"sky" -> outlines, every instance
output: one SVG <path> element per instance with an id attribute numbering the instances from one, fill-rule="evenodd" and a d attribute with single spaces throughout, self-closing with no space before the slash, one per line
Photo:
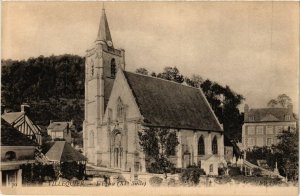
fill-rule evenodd
<path id="1" fill-rule="evenodd" d="M 161 72 L 165 66 L 176 66 L 183 75 L 190 76 L 195 73 L 223 85 L 227 85 L 237 93 L 242 94 L 246 99 L 241 106 L 242 109 L 245 102 L 252 108 L 266 107 L 269 100 L 284 93 L 291 97 L 294 105 L 294 111 L 298 111 L 299 77 L 299 2 L 294 2 L 136 2 L 105 2 L 105 8 L 113 41 L 115 47 L 125 49 L 126 59 L 126 69 L 132 71 L 140 67 L 145 67 L 150 71 Z M 2 49 L 1 58 L 19 60 L 31 57 L 67 54 L 85 55 L 85 51 L 90 48 L 96 39 L 102 8 L 102 2 L 2 2 Z"/>

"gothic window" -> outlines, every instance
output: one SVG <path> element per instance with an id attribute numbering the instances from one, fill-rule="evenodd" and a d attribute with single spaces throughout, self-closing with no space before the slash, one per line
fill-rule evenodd
<path id="1" fill-rule="evenodd" d="M 118 120 L 122 120 L 123 119 L 124 111 L 124 106 L 121 99 L 119 98 L 118 97 L 117 110 L 117 118 Z"/>
<path id="2" fill-rule="evenodd" d="M 111 77 L 115 77 L 116 73 L 116 63 L 114 57 L 111 61 Z"/>
<path id="3" fill-rule="evenodd" d="M 90 134 L 90 136 L 89 141 L 90 147 L 93 147 L 94 145 L 94 133 L 91 129 Z"/>
<path id="4" fill-rule="evenodd" d="M 217 138 L 215 135 L 212 142 L 212 153 L 214 154 L 218 154 L 218 149 Z"/>
<path id="5" fill-rule="evenodd" d="M 198 141 L 198 155 L 205 155 L 205 145 L 203 136 L 201 136 Z"/>

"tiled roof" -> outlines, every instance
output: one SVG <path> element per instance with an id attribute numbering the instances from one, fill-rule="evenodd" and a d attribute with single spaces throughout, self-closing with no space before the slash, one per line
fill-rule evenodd
<path id="1" fill-rule="evenodd" d="M 183 85 L 173 82 L 157 78 L 124 71 L 124 74 L 133 93 L 141 113 L 144 118 L 144 125 L 186 129 L 202 130 L 221 131 L 222 130 L 207 101 L 200 89 Z"/>
<path id="2" fill-rule="evenodd" d="M 85 156 L 84 156 L 76 150 L 69 144 L 65 141 L 56 141 L 54 144 L 46 154 L 46 156 L 49 160 L 54 161 L 62 162 L 71 161 L 85 161 L 87 160 Z"/>
<path id="3" fill-rule="evenodd" d="M 17 130 L 3 119 L 1 119 L 1 146 L 37 146 L 38 144 L 33 141 L 19 131 Z"/>
<path id="4" fill-rule="evenodd" d="M 291 114 L 290 113 L 288 108 L 260 108 L 256 109 L 250 109 L 248 113 L 248 116 L 249 118 L 254 117 L 254 120 L 250 121 L 248 120 L 250 119 L 245 119 L 245 122 L 261 122 L 268 121 L 266 122 L 275 121 L 295 121 L 295 119 L 293 115 Z M 290 120 L 286 120 L 285 117 L 286 115 L 290 115 Z"/>

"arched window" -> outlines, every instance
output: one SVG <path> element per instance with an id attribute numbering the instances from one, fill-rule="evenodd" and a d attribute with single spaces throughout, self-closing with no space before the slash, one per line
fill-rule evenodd
<path id="1" fill-rule="evenodd" d="M 6 151 L 5 158 L 7 160 L 11 160 L 9 161 L 14 160 L 16 159 L 16 153 L 12 151 L 8 151 L 7 153 Z"/>
<path id="2" fill-rule="evenodd" d="M 111 77 L 115 77 L 116 73 L 116 63 L 114 57 L 111 61 Z"/>
<path id="3" fill-rule="evenodd" d="M 203 136 L 201 136 L 198 141 L 198 155 L 205 155 L 205 145 Z"/>
<path id="4" fill-rule="evenodd" d="M 212 153 L 214 154 L 218 154 L 218 147 L 217 138 L 215 135 L 212 141 Z"/>
<path id="5" fill-rule="evenodd" d="M 210 164 L 209 168 L 209 172 L 212 173 L 213 173 L 213 164 Z"/>
<path id="6" fill-rule="evenodd" d="M 94 145 L 94 133 L 91 129 L 90 134 L 89 141 L 90 147 L 93 147 Z"/>

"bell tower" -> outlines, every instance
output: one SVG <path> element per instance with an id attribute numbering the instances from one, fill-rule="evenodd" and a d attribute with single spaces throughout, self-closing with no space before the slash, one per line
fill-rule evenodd
<path id="1" fill-rule="evenodd" d="M 110 95 L 116 74 L 118 69 L 125 69 L 125 51 L 122 49 L 116 49 L 114 46 L 109 27 L 106 14 L 103 8 L 102 12 L 97 36 L 92 48 L 86 51 L 85 62 L 85 118 L 83 124 L 83 137 L 84 153 L 87 157 L 89 162 L 97 165 L 101 161 L 97 155 L 101 152 L 100 146 L 105 138 L 102 134 L 101 129 L 102 121 Z"/>

